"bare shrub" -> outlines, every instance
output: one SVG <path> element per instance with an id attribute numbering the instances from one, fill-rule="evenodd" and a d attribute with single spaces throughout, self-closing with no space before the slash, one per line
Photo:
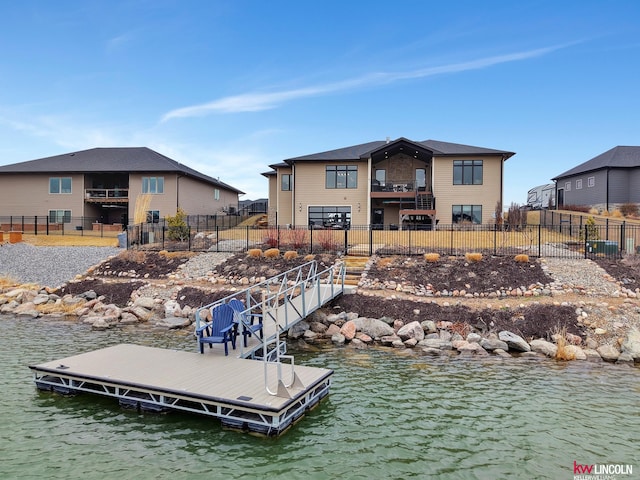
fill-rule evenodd
<path id="1" fill-rule="evenodd" d="M 333 234 L 334 232 L 331 230 L 320 230 L 317 236 L 317 242 L 321 249 L 325 251 L 334 251 L 338 249 L 338 243 Z"/>
<path id="2" fill-rule="evenodd" d="M 265 234 L 264 240 L 263 240 L 266 245 L 271 248 L 277 247 L 279 243 L 279 232 L 277 228 L 268 228 Z"/>
<path id="3" fill-rule="evenodd" d="M 525 254 L 519 254 L 514 257 L 515 262 L 520 263 L 529 263 L 529 256 Z"/>
<path id="4" fill-rule="evenodd" d="M 307 254 L 306 256 L 305 254 L 304 260 L 305 262 L 309 262 L 310 261 L 315 260 L 315 255 L 313 254 Z"/>
<path id="5" fill-rule="evenodd" d="M 299 228 L 295 229 L 286 231 L 285 240 L 284 242 L 292 248 L 297 250 L 301 249 L 308 244 L 308 233 L 306 230 Z"/>
<path id="6" fill-rule="evenodd" d="M 620 210 L 621 214 L 625 217 L 638 217 L 640 214 L 638 204 L 634 203 L 625 203 L 620 206 Z"/>
<path id="7" fill-rule="evenodd" d="M 260 258 L 262 255 L 262 250 L 260 249 L 249 249 L 247 252 L 247 256 L 255 258 Z"/>
<path id="8" fill-rule="evenodd" d="M 616 209 L 611 212 L 611 217 L 616 218 L 623 218 L 624 215 L 622 214 L 620 210 Z"/>

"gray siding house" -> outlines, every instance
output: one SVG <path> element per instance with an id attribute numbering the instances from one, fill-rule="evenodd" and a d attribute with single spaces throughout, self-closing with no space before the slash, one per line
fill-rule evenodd
<path id="1" fill-rule="evenodd" d="M 13 164 L 0 166 L 0 217 L 18 216 L 47 218 L 51 224 L 62 224 L 66 227 L 87 228 L 83 223 L 89 221 L 118 228 L 133 222 L 137 201 L 144 195 L 149 202 L 139 202 L 146 207 L 147 220 L 153 222 L 166 216 L 175 215 L 177 208 L 182 208 L 188 215 L 206 215 L 237 212 L 240 190 L 197 171 L 146 147 L 125 148 L 96 148 Z"/>
<path id="2" fill-rule="evenodd" d="M 623 204 L 628 203 L 640 204 L 640 146 L 617 146 L 553 178 L 556 183 L 556 196 L 558 208 L 568 205 L 575 205 L 588 206 L 609 211 L 618 208 Z"/>

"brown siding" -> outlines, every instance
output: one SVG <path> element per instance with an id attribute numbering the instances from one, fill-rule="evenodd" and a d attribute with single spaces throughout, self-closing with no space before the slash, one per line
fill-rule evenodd
<path id="1" fill-rule="evenodd" d="M 435 157 L 434 162 L 434 194 L 436 201 L 437 218 L 441 224 L 450 224 L 452 220 L 452 205 L 482 205 L 482 224 L 492 222 L 497 202 L 501 199 L 501 186 L 502 158 L 475 156 L 473 157 L 459 157 L 449 158 Z M 471 159 L 483 160 L 483 185 L 453 185 L 453 160 L 469 160 Z"/>
<path id="2" fill-rule="evenodd" d="M 80 217 L 84 215 L 84 175 L 80 174 L 71 175 L 65 174 L 56 175 L 44 174 L 17 174 L 15 175 L 2 175 L 0 185 L 0 215 L 46 216 L 50 210 L 71 210 L 71 216 Z M 49 177 L 72 177 L 72 194 L 49 194 Z"/>
<path id="3" fill-rule="evenodd" d="M 331 165 L 358 165 L 358 181 L 356 189 L 325 189 L 325 167 L 328 163 L 319 162 L 297 163 L 295 167 L 295 209 L 294 213 L 295 217 L 294 221 L 296 225 L 308 225 L 308 206 L 351 206 L 351 224 L 356 225 L 363 225 L 367 223 L 367 201 L 369 181 L 366 162 L 332 162 Z"/>

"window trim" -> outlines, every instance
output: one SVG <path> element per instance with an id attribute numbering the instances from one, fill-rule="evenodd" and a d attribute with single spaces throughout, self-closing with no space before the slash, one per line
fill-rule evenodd
<path id="1" fill-rule="evenodd" d="M 587 180 L 587 187 L 590 188 L 595 186 L 595 176 L 589 176 Z"/>
<path id="2" fill-rule="evenodd" d="M 565 182 L 565 189 L 564 187 L 565 192 L 571 191 L 571 183 L 572 182 L 569 181 Z"/>
<path id="3" fill-rule="evenodd" d="M 214 200 L 219 201 L 220 199 L 220 189 L 216 188 L 214 188 Z"/>
<path id="4" fill-rule="evenodd" d="M 333 213 L 340 214 L 344 214 L 343 220 L 346 225 L 346 228 L 350 228 L 353 210 L 353 205 L 307 205 L 307 224 L 311 225 L 312 220 L 314 221 L 313 227 L 332 228 L 331 222 L 329 220 L 328 214 Z M 321 209 L 321 212 L 314 212 L 316 215 L 320 213 L 320 218 L 316 217 L 312 218 L 311 211 L 313 209 Z M 318 221 L 322 224 L 320 225 L 314 223 Z M 332 209 L 337 211 L 331 211 Z M 339 225 L 337 223 L 333 225 Z"/>
<path id="5" fill-rule="evenodd" d="M 582 179 L 576 179 L 576 190 L 582 189 Z"/>
<path id="6" fill-rule="evenodd" d="M 146 215 L 147 213 L 147 222 L 145 223 L 159 223 L 160 219 L 160 211 L 158 210 L 147 210 Z"/>

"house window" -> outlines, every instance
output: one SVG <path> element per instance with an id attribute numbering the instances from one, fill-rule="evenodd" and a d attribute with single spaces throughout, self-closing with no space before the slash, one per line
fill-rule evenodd
<path id="1" fill-rule="evenodd" d="M 147 211 L 147 223 L 159 223 L 160 217 L 159 210 L 151 210 Z"/>
<path id="2" fill-rule="evenodd" d="M 357 188 L 357 166 L 353 165 L 340 165 L 336 166 L 326 166 L 326 189 L 353 189 Z"/>
<path id="3" fill-rule="evenodd" d="M 595 185 L 595 177 L 593 176 L 589 177 L 588 178 L 588 187 L 594 187 Z"/>
<path id="4" fill-rule="evenodd" d="M 467 223 L 482 224 L 482 205 L 452 205 L 452 223 Z"/>
<path id="5" fill-rule="evenodd" d="M 582 189 L 582 179 L 577 179 L 576 182 L 576 189 L 579 190 L 577 189 Z"/>
<path id="6" fill-rule="evenodd" d="M 425 190 L 426 186 L 426 170 L 422 168 L 419 168 L 414 171 L 416 172 L 415 173 L 416 189 L 421 190 Z"/>
<path id="7" fill-rule="evenodd" d="M 142 194 L 164 194 L 164 177 L 142 177 Z"/>
<path id="8" fill-rule="evenodd" d="M 291 191 L 292 189 L 292 175 L 290 174 L 283 174 L 281 177 L 281 190 L 284 191 Z"/>
<path id="9" fill-rule="evenodd" d="M 49 223 L 71 223 L 71 210 L 49 210 Z"/>
<path id="10" fill-rule="evenodd" d="M 214 198 L 216 201 L 220 200 L 220 190 L 216 188 L 215 190 L 214 188 Z"/>
<path id="11" fill-rule="evenodd" d="M 381 184 L 379 185 L 384 185 L 386 181 L 386 170 L 384 169 L 377 169 L 375 172 L 375 180 L 376 180 Z"/>
<path id="12" fill-rule="evenodd" d="M 454 161 L 453 170 L 453 185 L 479 185 L 483 184 L 483 160 L 460 160 L 458 161 Z"/>
<path id="13" fill-rule="evenodd" d="M 571 182 L 565 182 L 565 191 L 571 191 Z"/>
<path id="14" fill-rule="evenodd" d="M 345 206 L 310 206 L 308 209 L 308 214 L 309 226 L 313 227 L 336 228 L 349 228 L 351 220 L 351 207 Z"/>
<path id="15" fill-rule="evenodd" d="M 49 182 L 49 194 L 68 194 L 72 193 L 71 188 L 72 182 L 70 177 L 50 177 Z"/>

